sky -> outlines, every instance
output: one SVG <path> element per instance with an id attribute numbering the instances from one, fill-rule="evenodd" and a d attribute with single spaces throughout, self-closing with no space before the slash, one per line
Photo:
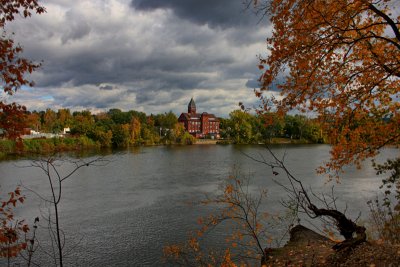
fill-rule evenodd
<path id="1" fill-rule="evenodd" d="M 134 110 L 155 114 L 172 111 L 178 115 L 182 112 L 186 112 L 189 101 L 193 96 L 199 113 L 205 111 L 225 118 L 232 111 L 239 108 L 238 103 L 242 102 L 249 108 L 258 105 L 252 89 L 258 86 L 257 80 L 261 73 L 257 68 L 259 55 L 265 56 L 267 52 L 266 39 L 271 33 L 271 28 L 267 19 L 262 20 L 254 14 L 254 10 L 245 8 L 242 0 L 42 0 L 47 12 L 27 19 L 18 18 L 7 26 L 7 31 L 16 33 L 14 37 L 24 48 L 24 56 L 35 61 L 42 61 L 42 67 L 31 76 L 37 85 L 33 88 L 22 88 L 8 101 L 16 101 L 25 104 L 29 110 L 38 110 L 66 108 L 73 110 L 90 110 L 95 113 L 115 108 L 125 111 Z"/>

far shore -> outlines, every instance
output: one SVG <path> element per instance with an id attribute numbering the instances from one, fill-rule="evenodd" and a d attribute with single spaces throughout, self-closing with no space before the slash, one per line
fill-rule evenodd
<path id="1" fill-rule="evenodd" d="M 196 142 L 193 144 L 196 145 L 213 144 L 217 144 L 218 140 L 216 139 L 196 139 Z"/>
<path id="2" fill-rule="evenodd" d="M 8 158 L 17 156 L 20 157 L 32 155 L 45 155 L 66 152 L 74 152 L 81 153 L 87 151 L 97 151 L 113 149 L 112 147 L 101 147 L 99 143 L 92 140 L 84 136 L 76 138 L 58 138 L 34 139 L 24 140 L 23 143 L 18 144 L 13 140 L 0 139 L 0 161 Z M 222 145 L 237 144 L 233 140 L 221 139 L 197 139 L 191 144 L 196 145 Z M 300 140 L 287 138 L 273 138 L 266 143 L 258 143 L 259 145 L 272 144 L 310 144 L 312 143 L 304 139 Z M 169 144 L 141 144 L 136 146 L 154 146 L 177 145 L 183 145 L 171 143 Z M 249 143 L 237 143 L 245 145 Z"/>

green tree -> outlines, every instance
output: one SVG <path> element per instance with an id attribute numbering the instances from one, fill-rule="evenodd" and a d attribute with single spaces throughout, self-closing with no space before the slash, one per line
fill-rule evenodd
<path id="1" fill-rule="evenodd" d="M 221 138 L 231 139 L 230 138 L 230 129 L 231 131 L 230 124 L 230 120 L 225 118 L 219 118 L 220 122 L 220 134 Z"/>
<path id="2" fill-rule="evenodd" d="M 69 127 L 72 125 L 73 117 L 69 109 L 59 109 L 57 113 L 57 118 L 58 124 L 59 124 L 61 128 Z"/>
<path id="3" fill-rule="evenodd" d="M 104 113 L 99 113 L 94 116 L 96 126 L 99 127 L 105 131 L 107 130 L 111 130 L 112 126 L 115 124 L 113 120 L 111 118 L 108 113 L 106 113 L 102 112 Z"/>
<path id="4" fill-rule="evenodd" d="M 159 129 L 155 127 L 155 116 L 152 114 L 146 118 L 146 122 L 142 128 L 141 126 L 141 135 L 145 144 L 153 144 L 160 143 L 160 133 Z"/>
<path id="5" fill-rule="evenodd" d="M 156 144 L 160 142 L 160 137 L 158 132 L 156 131 L 154 131 L 154 127 L 151 127 L 147 125 L 146 126 L 141 128 L 141 135 L 143 139 L 144 144 L 149 145 L 151 145 Z"/>
<path id="6" fill-rule="evenodd" d="M 176 116 L 171 110 L 167 113 L 154 115 L 154 123 L 156 128 L 158 129 L 160 137 L 163 142 L 170 143 L 175 141 L 174 139 L 173 130 L 175 126 L 175 125 L 178 121 Z"/>
<path id="7" fill-rule="evenodd" d="M 263 122 L 263 130 L 264 128 L 263 134 L 264 140 L 267 140 L 272 141 L 272 138 L 277 137 L 283 137 L 284 135 L 285 123 L 284 118 L 283 118 L 276 113 L 272 112 L 266 112 L 268 113 L 258 115 L 259 119 Z"/>
<path id="8" fill-rule="evenodd" d="M 51 133 L 60 131 L 59 130 L 59 126 L 57 123 L 57 114 L 52 110 L 48 108 L 45 112 L 44 117 L 43 116 L 44 122 L 43 127 L 45 130 L 46 131 Z"/>
<path id="9" fill-rule="evenodd" d="M 303 135 L 307 124 L 307 118 L 303 115 L 299 115 L 297 114 L 293 116 L 289 115 L 285 115 L 285 132 L 286 136 L 291 138 L 292 139 L 303 139 Z"/>
<path id="10" fill-rule="evenodd" d="M 134 111 L 136 110 L 131 110 L 127 112 L 129 113 L 131 117 L 135 117 L 139 120 L 142 125 L 147 123 L 147 117 L 145 113 L 144 112 Z"/>
<path id="11" fill-rule="evenodd" d="M 129 146 L 130 140 L 130 135 L 129 124 L 117 124 L 112 126 L 112 142 L 113 146 L 118 147 L 125 147 Z"/>
<path id="12" fill-rule="evenodd" d="M 175 125 L 177 122 L 177 118 L 175 114 L 171 111 L 170 111 L 167 113 L 161 114 L 157 114 L 155 117 L 155 126 L 161 127 L 163 129 L 173 129 Z"/>
<path id="13" fill-rule="evenodd" d="M 87 136 L 94 141 L 100 142 L 99 143 L 102 148 L 103 147 L 111 147 L 113 134 L 111 130 L 105 130 L 101 127 L 97 126 L 95 126 L 91 131 L 87 133 Z"/>
<path id="14" fill-rule="evenodd" d="M 253 117 L 249 114 L 240 110 L 234 110 L 236 111 L 232 111 L 229 115 L 230 119 L 230 135 L 233 141 L 238 144 L 245 143 L 249 143 L 249 142 L 253 137 L 253 132 L 252 123 Z"/>
<path id="15" fill-rule="evenodd" d="M 93 116 L 92 117 L 91 112 L 86 110 L 87 111 L 75 112 L 73 114 L 73 124 L 71 128 L 71 133 L 73 134 L 82 135 L 86 135 L 92 130 L 93 130 L 95 123 Z"/>
<path id="16" fill-rule="evenodd" d="M 124 112 L 119 109 L 110 109 L 108 112 L 108 114 L 114 123 L 119 124 L 129 124 L 131 121 L 132 117 L 132 113 L 126 112 Z"/>
<path id="17" fill-rule="evenodd" d="M 325 138 L 323 134 L 323 131 L 320 124 L 317 120 L 313 119 L 315 120 L 308 120 L 307 123 L 306 127 L 304 131 L 304 138 L 312 142 L 313 143 L 325 143 Z"/>

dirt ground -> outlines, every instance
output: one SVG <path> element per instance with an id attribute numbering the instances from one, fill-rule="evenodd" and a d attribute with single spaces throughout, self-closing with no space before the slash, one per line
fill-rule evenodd
<path id="1" fill-rule="evenodd" d="M 296 226 L 296 228 L 287 244 L 281 248 L 267 250 L 268 258 L 264 266 L 326 266 L 330 267 L 337 266 L 349 266 L 388 267 L 396 267 L 400 266 L 400 246 L 381 244 L 374 242 L 366 242 L 353 249 L 347 249 L 336 253 L 332 248 L 335 242 L 317 233 L 302 226 Z"/>

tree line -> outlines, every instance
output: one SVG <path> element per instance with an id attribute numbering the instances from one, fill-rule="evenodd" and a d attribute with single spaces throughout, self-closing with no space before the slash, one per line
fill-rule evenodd
<path id="1" fill-rule="evenodd" d="M 116 108 L 93 115 L 89 110 L 71 112 L 69 109 L 52 110 L 27 112 L 24 123 L 25 127 L 38 131 L 50 133 L 62 133 L 65 128 L 69 128 L 71 136 L 85 136 L 96 142 L 102 147 L 123 147 L 139 145 L 170 144 L 192 144 L 195 140 L 184 128 L 172 111 L 160 114 L 155 114 L 146 115 L 146 113 L 133 110 L 125 111 Z M 326 141 L 323 134 L 321 126 L 317 119 L 311 119 L 303 115 L 290 115 L 280 116 L 276 113 L 258 114 L 253 114 L 239 110 L 235 110 L 230 113 L 228 118 L 220 118 L 220 137 L 236 144 L 267 143 L 277 142 L 278 138 L 286 138 L 293 141 L 298 140 L 303 142 L 322 143 Z"/>
<path id="2" fill-rule="evenodd" d="M 137 145 L 171 144 L 175 143 L 182 144 L 190 144 L 194 142 L 194 138 L 190 134 L 186 132 L 182 124 L 178 123 L 178 119 L 172 111 L 164 113 L 147 115 L 143 112 L 136 111 L 132 110 L 128 111 L 122 111 L 119 109 L 111 109 L 106 112 L 102 112 L 97 114 L 92 114 L 89 110 L 71 112 L 69 109 L 60 109 L 56 111 L 48 109 L 45 111 L 39 111 L 27 112 L 25 119 L 25 126 L 37 131 L 51 133 L 62 133 L 65 128 L 69 128 L 69 134 L 73 137 L 87 137 L 102 147 L 125 147 Z"/>
<path id="3" fill-rule="evenodd" d="M 290 115 L 280 116 L 279 114 L 272 112 L 254 115 L 241 110 L 235 110 L 230 113 L 227 119 L 220 119 L 221 124 L 220 127 L 221 131 L 220 133 L 222 138 L 227 139 L 236 144 L 249 144 L 287 142 L 325 143 L 327 139 L 323 132 L 321 124 L 319 120 L 306 117 L 305 115 Z"/>

